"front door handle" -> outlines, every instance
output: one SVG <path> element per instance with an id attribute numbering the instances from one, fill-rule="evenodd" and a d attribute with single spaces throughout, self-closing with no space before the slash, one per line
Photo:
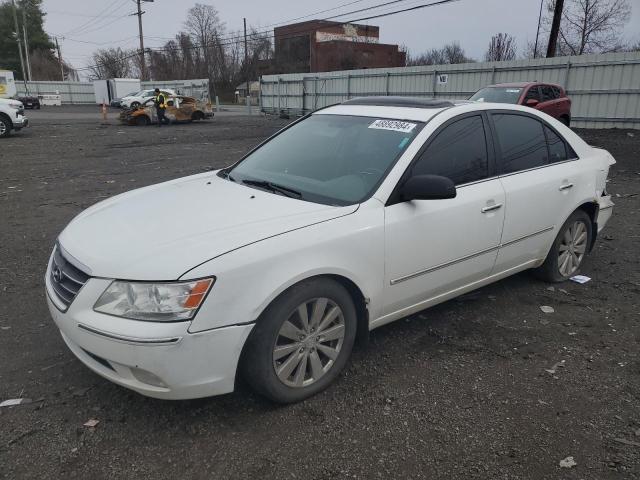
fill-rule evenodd
<path id="1" fill-rule="evenodd" d="M 482 213 L 485 213 L 496 210 L 502 207 L 503 204 L 501 203 L 497 203 L 499 204 L 496 204 L 484 207 L 481 210 Z"/>
<path id="2" fill-rule="evenodd" d="M 566 190 L 571 188 L 575 185 L 572 183 L 568 183 L 561 185 L 559 188 L 560 191 Z"/>

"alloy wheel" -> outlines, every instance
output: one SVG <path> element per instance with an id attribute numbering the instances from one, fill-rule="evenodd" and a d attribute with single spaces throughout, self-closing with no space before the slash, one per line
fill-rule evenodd
<path id="1" fill-rule="evenodd" d="M 329 298 L 316 298 L 304 302 L 295 309 L 283 323 L 277 335 L 273 350 L 273 366 L 278 379 L 287 386 L 300 388 L 308 386 L 316 382 L 332 368 L 341 350 L 345 336 L 345 320 L 341 308 Z"/>
<path id="2" fill-rule="evenodd" d="M 0 120 L 0 136 L 5 135 L 7 131 L 7 127 L 6 123 L 2 120 Z"/>
<path id="3" fill-rule="evenodd" d="M 578 220 L 569 226 L 566 230 L 559 245 L 558 268 L 561 275 L 568 277 L 578 270 L 586 252 L 588 235 L 586 226 L 583 221 Z"/>

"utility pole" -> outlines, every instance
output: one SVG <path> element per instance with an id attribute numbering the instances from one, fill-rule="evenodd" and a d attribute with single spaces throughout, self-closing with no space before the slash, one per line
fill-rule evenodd
<path id="1" fill-rule="evenodd" d="M 250 94 L 250 75 L 248 63 L 248 54 L 247 39 L 246 18 L 243 18 L 244 30 L 244 49 L 245 63 L 244 61 L 246 80 L 246 103 L 249 114 L 251 113 Z"/>
<path id="2" fill-rule="evenodd" d="M 17 12 L 15 2 L 15 0 L 12 0 L 13 12 L 16 36 L 16 40 L 18 44 L 19 55 L 20 59 L 22 75 L 25 87 L 28 94 L 28 89 L 26 81 L 27 77 L 26 78 L 25 68 L 22 51 L 22 47 L 19 34 L 19 29 L 17 17 Z"/>
<path id="3" fill-rule="evenodd" d="M 537 57 L 538 47 L 539 34 L 541 21 L 541 17 L 544 1 L 545 0 L 541 0 L 540 3 L 539 16 L 536 35 L 535 43 L 534 48 L 534 53 L 533 57 L 534 59 Z"/>
<path id="4" fill-rule="evenodd" d="M 140 47 L 141 80 L 145 80 L 147 77 L 145 56 L 144 55 L 144 44 L 142 22 L 142 15 L 146 12 L 141 10 L 141 2 L 144 1 L 148 2 L 152 2 L 155 0 L 136 0 L 137 4 L 137 12 L 133 14 L 138 16 L 139 35 Z"/>
<path id="5" fill-rule="evenodd" d="M 64 74 L 63 61 L 61 56 L 61 52 L 58 41 L 57 37 L 54 37 L 57 51 L 61 74 L 61 80 L 64 81 Z"/>
<path id="6" fill-rule="evenodd" d="M 560 26 L 563 9 L 564 0 L 555 0 L 554 15 L 551 28 L 546 58 L 555 57 Z"/>
<path id="7" fill-rule="evenodd" d="M 26 6 L 23 2 L 22 8 L 23 32 L 23 36 L 25 52 L 25 59 L 27 68 L 27 72 L 29 81 L 33 80 L 32 79 L 32 75 L 29 56 L 29 49 L 27 32 L 26 25 Z"/>

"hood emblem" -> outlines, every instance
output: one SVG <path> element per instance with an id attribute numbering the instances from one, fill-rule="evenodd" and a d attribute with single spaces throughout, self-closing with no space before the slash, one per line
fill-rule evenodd
<path id="1" fill-rule="evenodd" d="M 62 272 L 58 266 L 54 266 L 52 273 L 52 277 L 55 283 L 60 283 L 62 280 L 63 275 Z"/>

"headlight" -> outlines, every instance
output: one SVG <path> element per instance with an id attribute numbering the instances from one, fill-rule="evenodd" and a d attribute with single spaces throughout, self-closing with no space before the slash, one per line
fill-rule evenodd
<path id="1" fill-rule="evenodd" d="M 154 283 L 113 281 L 100 297 L 94 306 L 95 311 L 121 317 L 138 320 L 153 321 L 180 321 L 192 319 L 197 310 L 202 303 L 215 279 L 208 278 L 194 281 L 170 283 Z"/>

